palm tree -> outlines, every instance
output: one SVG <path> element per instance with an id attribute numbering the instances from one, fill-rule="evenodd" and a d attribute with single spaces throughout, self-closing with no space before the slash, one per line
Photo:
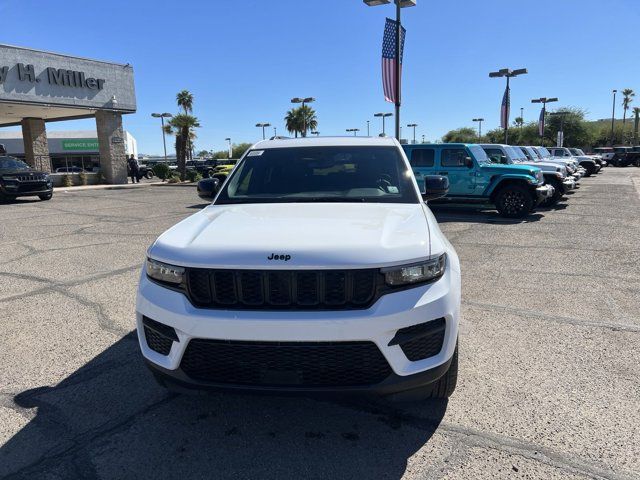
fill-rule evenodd
<path id="1" fill-rule="evenodd" d="M 187 90 L 181 90 L 176 96 L 176 101 L 178 106 L 184 110 L 184 114 L 187 115 L 191 114 L 193 109 L 193 104 L 194 98 L 192 93 Z M 192 160 L 192 154 L 193 148 L 191 140 L 191 135 L 188 136 L 187 143 L 187 155 L 190 160 Z"/>
<path id="2" fill-rule="evenodd" d="M 176 96 L 177 105 L 183 109 L 185 114 L 189 114 L 192 112 L 194 99 L 193 94 L 186 90 L 181 90 Z"/>
<path id="3" fill-rule="evenodd" d="M 318 124 L 315 110 L 307 105 L 302 105 L 298 110 L 298 115 L 300 116 L 302 129 L 302 136 L 306 137 L 308 130 L 313 131 L 317 131 Z"/>
<path id="4" fill-rule="evenodd" d="M 638 135 L 640 120 L 640 107 L 634 107 L 632 111 L 633 111 L 634 117 L 634 144 L 638 145 Z"/>
<path id="5" fill-rule="evenodd" d="M 626 121 L 626 113 L 629 108 L 630 108 L 630 104 L 632 101 L 632 99 L 635 95 L 634 91 L 629 88 L 625 88 L 627 89 L 622 90 L 623 100 L 622 99 L 623 113 L 623 128 Z"/>
<path id="6" fill-rule="evenodd" d="M 298 137 L 298 133 L 302 131 L 302 117 L 298 113 L 298 108 L 291 108 L 287 113 L 284 119 L 286 128 L 289 133 L 294 133 L 296 138 Z"/>
<path id="7" fill-rule="evenodd" d="M 298 108 L 293 108 L 287 112 L 287 114 L 284 119 L 287 132 L 294 133 L 297 139 L 299 133 L 305 138 L 308 130 L 313 131 L 317 130 L 318 124 L 316 113 L 312 108 L 307 105 L 305 105 Z"/>
<path id="8" fill-rule="evenodd" d="M 186 163 L 189 147 L 193 133 L 193 129 L 200 127 L 198 119 L 192 115 L 184 114 L 178 114 L 173 116 L 166 126 L 167 133 L 174 134 L 176 139 L 175 143 L 177 162 L 181 180 L 184 181 L 186 177 Z"/>

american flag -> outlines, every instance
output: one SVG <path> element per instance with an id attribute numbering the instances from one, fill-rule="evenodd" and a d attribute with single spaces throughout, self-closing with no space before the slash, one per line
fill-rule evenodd
<path id="1" fill-rule="evenodd" d="M 384 95 L 386 102 L 396 103 L 400 101 L 400 92 L 396 91 L 396 44 L 397 22 L 387 17 L 385 26 L 382 50 L 382 76 Z M 404 44 L 406 30 L 401 26 L 400 37 L 400 80 L 401 74 Z M 400 81 L 398 81 L 398 90 L 399 90 Z"/>
<path id="2" fill-rule="evenodd" d="M 510 97 L 509 88 L 507 87 L 504 93 L 501 106 L 501 114 L 500 116 L 501 128 L 505 129 L 508 126 L 510 109 Z"/>
<path id="3" fill-rule="evenodd" d="M 541 137 L 544 133 L 545 117 L 545 115 L 544 117 L 545 111 L 544 106 L 541 110 L 539 118 L 538 127 L 538 132 Z"/>

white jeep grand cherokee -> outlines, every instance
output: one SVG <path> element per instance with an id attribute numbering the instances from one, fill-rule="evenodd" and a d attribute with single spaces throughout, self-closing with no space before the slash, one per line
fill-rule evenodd
<path id="1" fill-rule="evenodd" d="M 444 177 L 429 177 L 419 188 L 399 142 L 390 138 L 305 138 L 262 141 L 253 146 L 238 163 L 211 205 L 174 226 L 160 236 L 148 250 L 137 294 L 137 323 L 139 343 L 146 362 L 161 385 L 179 391 L 185 388 L 300 392 L 355 393 L 442 398 L 452 395 L 457 379 L 457 345 L 461 292 L 459 259 L 423 200 L 445 194 L 448 183 Z"/>

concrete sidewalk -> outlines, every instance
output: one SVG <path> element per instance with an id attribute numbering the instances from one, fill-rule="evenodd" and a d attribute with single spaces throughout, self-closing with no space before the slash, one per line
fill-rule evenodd
<path id="1" fill-rule="evenodd" d="M 67 192 L 72 192 L 88 190 L 110 190 L 129 189 L 142 188 L 152 186 L 166 186 L 189 187 L 195 187 L 198 182 L 170 183 L 159 181 L 152 181 L 150 182 L 144 182 L 132 184 L 133 183 L 121 184 L 109 184 L 89 185 L 66 187 L 54 187 L 54 193 Z"/>

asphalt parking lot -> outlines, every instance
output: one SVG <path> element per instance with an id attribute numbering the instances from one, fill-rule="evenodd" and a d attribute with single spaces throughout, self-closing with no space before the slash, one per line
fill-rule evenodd
<path id="1" fill-rule="evenodd" d="M 24 201 L 0 206 L 0 316 L 4 330 L 0 350 L 0 477 L 32 479 L 103 478 L 470 478 L 640 478 L 640 192 L 640 168 L 609 168 L 594 178 L 583 178 L 581 188 L 555 209 L 537 212 L 524 221 L 506 221 L 493 212 L 461 207 L 434 207 L 435 215 L 460 256 L 463 276 L 463 315 L 460 340 L 460 373 L 457 391 L 447 403 L 383 404 L 362 400 L 343 401 L 218 394 L 187 396 L 169 394 L 156 385 L 140 359 L 134 329 L 135 289 L 145 250 L 159 233 L 203 206 L 192 187 L 154 186 L 131 189 L 57 193 L 51 202 Z"/>

